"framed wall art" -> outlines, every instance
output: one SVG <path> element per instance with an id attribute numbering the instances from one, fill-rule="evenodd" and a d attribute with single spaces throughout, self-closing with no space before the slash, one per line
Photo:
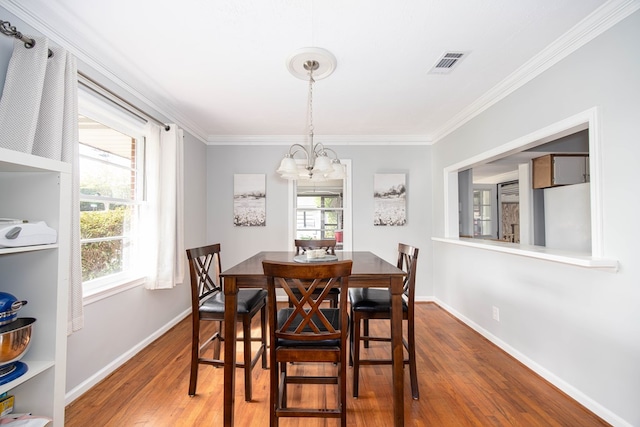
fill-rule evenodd
<path id="1" fill-rule="evenodd" d="M 374 226 L 402 226 L 406 224 L 406 178 L 405 174 L 374 174 Z"/>
<path id="2" fill-rule="evenodd" d="M 266 179 L 265 174 L 234 174 L 234 200 L 233 204 L 234 212 L 234 226 L 266 226 Z"/>

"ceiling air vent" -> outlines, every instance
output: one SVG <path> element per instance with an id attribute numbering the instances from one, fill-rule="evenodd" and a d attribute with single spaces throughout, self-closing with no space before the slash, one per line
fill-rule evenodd
<path id="1" fill-rule="evenodd" d="M 429 72 L 431 74 L 447 74 L 451 72 L 462 60 L 468 56 L 468 52 L 445 52 L 436 62 L 436 63 Z"/>

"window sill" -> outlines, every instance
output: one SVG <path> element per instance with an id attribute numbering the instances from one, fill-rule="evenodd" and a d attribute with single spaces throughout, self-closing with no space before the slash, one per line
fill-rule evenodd
<path id="1" fill-rule="evenodd" d="M 104 283 L 99 286 L 84 287 L 83 305 L 89 305 L 99 301 L 130 289 L 143 285 L 145 282 L 145 277 L 126 277 Z"/>
<path id="2" fill-rule="evenodd" d="M 609 259 L 598 258 L 579 253 L 551 249 L 540 246 L 523 245 L 505 242 L 467 238 L 441 238 L 433 237 L 432 240 L 447 243 L 471 247 L 505 253 L 550 261 L 556 262 L 588 268 L 608 269 L 614 272 L 618 272 L 618 261 Z"/>

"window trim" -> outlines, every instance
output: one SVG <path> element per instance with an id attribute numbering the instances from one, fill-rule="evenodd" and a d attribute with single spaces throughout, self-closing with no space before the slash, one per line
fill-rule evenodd
<path id="1" fill-rule="evenodd" d="M 617 260 L 605 259 L 603 247 L 602 183 L 601 172 L 602 168 L 601 143 L 601 113 L 598 107 L 594 107 L 495 148 L 444 168 L 444 238 L 433 238 L 432 240 L 502 252 L 593 268 L 608 268 L 617 271 L 618 265 Z M 588 128 L 589 132 L 589 163 L 591 174 L 590 180 L 591 216 L 591 237 L 592 241 L 591 254 L 576 253 L 556 250 L 539 246 L 466 239 L 460 239 L 458 221 L 458 172 L 506 156 Z"/>
<path id="2" fill-rule="evenodd" d="M 86 306 L 130 289 L 144 285 L 146 281 L 145 277 L 138 275 L 123 273 L 118 273 L 107 277 L 99 278 L 83 283 L 83 305 Z"/>
<path id="3" fill-rule="evenodd" d="M 88 91 L 84 90 L 80 87 L 78 91 L 78 114 L 86 116 L 107 126 L 117 131 L 125 134 L 141 142 L 146 141 L 146 123 L 123 108 L 110 103 Z M 88 305 L 133 288 L 143 286 L 147 279 L 138 271 L 130 270 L 83 282 L 83 305 Z M 142 189 L 138 189 L 140 199 L 132 203 L 140 206 L 144 205 Z M 140 167 L 142 175 L 146 174 L 146 167 L 144 163 Z M 144 186 L 147 181 L 143 179 Z"/>

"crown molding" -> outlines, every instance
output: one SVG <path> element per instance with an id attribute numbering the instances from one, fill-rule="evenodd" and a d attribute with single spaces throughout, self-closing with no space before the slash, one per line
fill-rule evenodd
<path id="1" fill-rule="evenodd" d="M 610 28 L 633 13 L 640 9 L 640 0 L 609 0 L 576 25 L 515 71 L 500 83 L 491 89 L 452 118 L 429 138 L 434 144 L 515 91 Z"/>
<path id="2" fill-rule="evenodd" d="M 425 135 L 314 135 L 314 142 L 335 145 L 369 146 L 374 145 L 412 145 L 417 146 L 433 144 Z M 277 145 L 288 146 L 294 144 L 307 144 L 307 135 L 210 135 L 207 140 L 207 145 L 262 145 Z"/>

